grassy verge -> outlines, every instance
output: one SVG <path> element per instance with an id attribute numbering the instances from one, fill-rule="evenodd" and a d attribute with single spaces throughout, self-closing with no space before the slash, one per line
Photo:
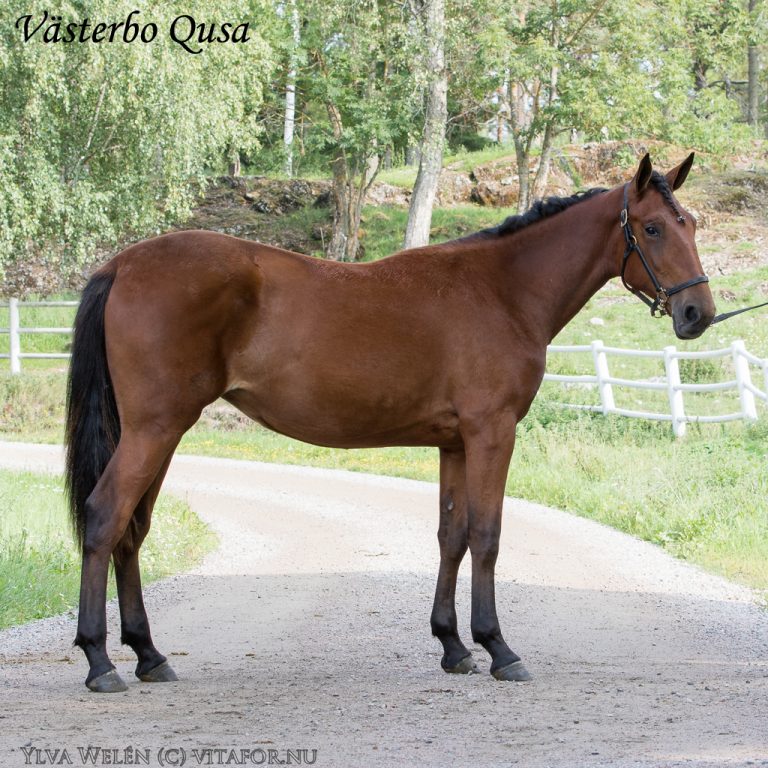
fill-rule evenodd
<path id="1" fill-rule="evenodd" d="M 765 469 L 768 452 L 768 427 L 765 423 L 692 426 L 684 441 L 673 438 L 668 424 L 605 417 L 566 409 L 540 397 L 518 429 L 517 446 L 507 484 L 507 493 L 592 518 L 662 546 L 675 555 L 762 590 L 768 590 L 768 474 Z M 435 449 L 397 448 L 374 450 L 333 450 L 296 442 L 235 417 L 217 422 L 205 418 L 185 436 L 179 450 L 186 453 L 343 469 L 436 481 L 438 477 L 438 457 Z M 8 431 L 4 423 L 0 438 L 60 441 L 60 423 L 53 416 L 45 429 Z M 35 375 L 18 379 L 37 392 L 55 393 L 50 381 L 41 389 L 34 385 Z M 46 411 L 54 414 L 59 407 L 52 401 Z M 23 417 L 17 408 L 13 418 L 18 425 Z M 158 530 L 149 539 L 157 541 Z"/>
<path id="2" fill-rule="evenodd" d="M 61 479 L 35 474 L 0 471 L 0 629 L 69 610 L 76 605 L 79 591 L 80 558 L 71 538 Z M 161 496 L 155 511 L 152 534 L 141 551 L 142 575 L 146 583 L 194 566 L 213 545 L 213 536 L 186 504 L 174 498 Z M 109 597 L 115 596 L 115 588 L 111 583 Z"/>

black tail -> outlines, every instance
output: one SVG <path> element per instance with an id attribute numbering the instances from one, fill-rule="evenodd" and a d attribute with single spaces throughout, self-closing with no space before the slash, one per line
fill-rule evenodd
<path id="1" fill-rule="evenodd" d="M 106 357 L 104 316 L 106 303 L 115 277 L 114 271 L 100 271 L 91 278 L 83 292 L 75 320 L 72 352 L 67 391 L 66 447 L 66 484 L 73 527 L 81 549 L 84 541 L 86 518 L 86 502 L 114 452 L 120 436 L 120 423 Z"/>

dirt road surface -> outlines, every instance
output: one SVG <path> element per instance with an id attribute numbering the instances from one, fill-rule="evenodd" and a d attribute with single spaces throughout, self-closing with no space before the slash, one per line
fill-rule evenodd
<path id="1" fill-rule="evenodd" d="M 124 694 L 92 694 L 84 687 L 85 659 L 72 644 L 76 620 L 69 614 L 0 633 L 0 768 L 47 764 L 72 764 L 229 765 L 308 764 L 345 767 L 500 766 L 703 766 L 768 765 L 768 616 L 749 591 L 675 561 L 656 548 L 599 525 L 529 503 L 507 499 L 497 578 L 499 614 L 505 634 L 535 677 L 529 684 L 497 683 L 487 674 L 489 660 L 482 648 L 473 648 L 483 674 L 451 677 L 440 670 L 440 647 L 428 627 L 437 564 L 437 487 L 430 484 L 331 471 L 182 456 L 175 458 L 165 489 L 183 497 L 218 532 L 222 544 L 198 569 L 147 588 L 146 599 L 157 645 L 169 657 L 182 682 L 162 685 L 140 684 L 133 676 L 134 659 L 120 644 L 116 605 L 109 604 L 110 654 L 130 687 Z M 58 447 L 0 444 L 0 466 L 58 471 L 61 459 Z M 458 607 L 463 637 L 469 642 L 469 568 L 460 575 Z"/>

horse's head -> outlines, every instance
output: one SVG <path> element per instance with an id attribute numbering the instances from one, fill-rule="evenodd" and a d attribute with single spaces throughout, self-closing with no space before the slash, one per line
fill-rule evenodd
<path id="1" fill-rule="evenodd" d="M 682 339 L 692 339 L 701 335 L 711 323 L 715 313 L 714 302 L 698 256 L 695 240 L 696 220 L 677 201 L 673 193 L 684 183 L 693 162 L 692 152 L 686 160 L 664 175 L 654 171 L 648 153 L 644 156 L 633 179 L 624 188 L 624 201 L 620 222 L 624 235 L 625 246 L 621 275 L 624 285 L 650 306 L 652 314 L 671 315 L 676 336 Z"/>

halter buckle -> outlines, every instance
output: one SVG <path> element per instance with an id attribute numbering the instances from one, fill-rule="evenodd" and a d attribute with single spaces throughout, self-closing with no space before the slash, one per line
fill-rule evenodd
<path id="1" fill-rule="evenodd" d="M 662 287 L 657 290 L 656 300 L 651 307 L 651 315 L 655 318 L 661 318 L 668 315 L 667 304 L 669 296 L 666 290 Z"/>
<path id="2" fill-rule="evenodd" d="M 627 226 L 628 218 L 628 210 L 625 206 L 622 210 L 620 214 L 620 227 L 623 228 Z"/>

